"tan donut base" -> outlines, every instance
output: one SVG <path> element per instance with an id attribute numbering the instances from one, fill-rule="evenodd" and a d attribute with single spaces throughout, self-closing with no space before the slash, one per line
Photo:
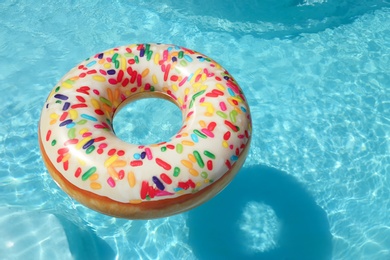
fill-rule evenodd
<path id="1" fill-rule="evenodd" d="M 245 148 L 236 162 L 230 170 L 221 178 L 205 188 L 193 194 L 187 194 L 176 198 L 153 201 L 143 202 L 139 204 L 123 203 L 112 200 L 106 197 L 100 196 L 90 192 L 80 189 L 67 180 L 54 166 L 49 159 L 43 147 L 41 138 L 39 133 L 39 142 L 40 148 L 44 162 L 50 174 L 57 184 L 69 195 L 74 199 L 86 206 L 101 213 L 115 217 L 130 219 L 152 219 L 165 217 L 176 214 L 182 213 L 202 204 L 217 195 L 235 176 L 243 164 L 248 153 L 250 144 L 250 138 L 248 141 Z"/>

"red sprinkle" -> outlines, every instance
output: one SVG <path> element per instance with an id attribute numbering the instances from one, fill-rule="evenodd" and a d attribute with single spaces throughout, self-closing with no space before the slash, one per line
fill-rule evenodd
<path id="1" fill-rule="evenodd" d="M 207 169 L 211 171 L 213 168 L 213 164 L 211 160 L 208 160 L 207 163 Z"/>
<path id="2" fill-rule="evenodd" d="M 215 129 L 216 125 L 216 123 L 214 122 L 213 122 L 209 123 L 209 125 L 207 127 L 207 128 L 209 131 L 213 131 Z"/>
<path id="3" fill-rule="evenodd" d="M 57 153 L 58 151 L 58 155 L 59 154 L 63 155 L 64 154 L 70 151 L 69 150 L 69 149 L 65 147 L 63 148 L 58 149 Z"/>
<path id="4" fill-rule="evenodd" d="M 234 125 L 234 124 L 227 120 L 226 120 L 223 122 L 235 132 L 237 132 L 239 130 L 237 126 Z"/>
<path id="5" fill-rule="evenodd" d="M 78 167 L 75 172 L 74 176 L 77 178 L 79 177 L 82 171 L 80 167 Z"/>
<path id="6" fill-rule="evenodd" d="M 171 178 L 166 174 L 164 173 L 163 172 L 160 176 L 161 179 L 167 184 L 171 184 L 172 182 Z"/>
<path id="7" fill-rule="evenodd" d="M 111 149 L 108 151 L 108 155 L 111 156 L 115 154 L 116 153 L 116 149 Z"/>
<path id="8" fill-rule="evenodd" d="M 169 170 L 171 169 L 171 165 L 164 161 L 159 158 L 156 158 L 156 163 L 163 168 L 168 171 Z"/>
<path id="9" fill-rule="evenodd" d="M 67 140 L 64 144 L 66 146 L 73 144 L 77 144 L 79 140 L 77 139 L 71 139 Z"/>
<path id="10" fill-rule="evenodd" d="M 120 181 L 121 180 L 123 179 L 125 174 L 124 170 L 120 170 L 118 173 L 118 177 Z"/>
<path id="11" fill-rule="evenodd" d="M 46 135 L 46 141 L 49 141 L 50 139 L 51 134 L 51 130 L 48 130 L 47 134 Z"/>
<path id="12" fill-rule="evenodd" d="M 141 199 L 145 199 L 147 195 L 149 188 L 148 182 L 147 181 L 143 181 L 142 184 L 140 193 Z"/>
<path id="13" fill-rule="evenodd" d="M 143 165 L 143 161 L 141 160 L 134 160 L 130 162 L 130 165 L 134 167 L 142 166 Z"/>
<path id="14" fill-rule="evenodd" d="M 231 138 L 231 133 L 232 132 L 228 131 L 224 134 L 223 138 L 225 141 L 229 140 L 230 136 Z"/>

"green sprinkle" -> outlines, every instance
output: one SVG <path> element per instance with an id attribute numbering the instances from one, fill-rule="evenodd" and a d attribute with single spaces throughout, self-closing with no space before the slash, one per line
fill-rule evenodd
<path id="1" fill-rule="evenodd" d="M 151 86 L 150 89 L 151 92 L 155 91 L 155 87 L 153 86 Z"/>
<path id="2" fill-rule="evenodd" d="M 87 154 L 89 154 L 93 152 L 95 148 L 96 147 L 92 145 L 89 147 L 88 148 L 86 151 Z"/>
<path id="3" fill-rule="evenodd" d="M 224 119 L 228 118 L 227 117 L 227 116 L 224 112 L 220 111 L 217 111 L 216 114 Z"/>
<path id="4" fill-rule="evenodd" d="M 233 123 L 237 123 L 236 122 L 237 111 L 235 110 L 231 111 L 229 114 L 230 119 Z"/>
<path id="5" fill-rule="evenodd" d="M 206 90 L 201 90 L 203 91 L 200 91 L 196 93 L 192 96 L 192 100 L 196 101 L 195 100 L 195 99 L 204 93 L 205 93 Z"/>
<path id="6" fill-rule="evenodd" d="M 153 54 L 153 51 L 150 51 L 146 52 L 147 58 L 147 60 L 148 62 L 151 58 Z"/>
<path id="7" fill-rule="evenodd" d="M 70 130 L 69 128 L 68 135 L 69 139 L 74 139 L 75 137 L 75 133 L 76 129 L 75 128 L 71 128 Z"/>
<path id="8" fill-rule="evenodd" d="M 194 130 L 193 132 L 198 136 L 202 138 L 207 138 L 207 136 L 202 133 L 198 130 Z"/>
<path id="9" fill-rule="evenodd" d="M 116 53 L 112 56 L 112 60 L 115 62 L 117 60 L 118 54 L 119 53 Z"/>
<path id="10" fill-rule="evenodd" d="M 178 54 L 178 58 L 182 59 L 184 54 L 183 50 L 182 52 L 181 50 Z"/>
<path id="11" fill-rule="evenodd" d="M 118 69 L 120 65 L 120 62 L 117 60 L 114 61 L 115 67 L 117 69 Z"/>
<path id="12" fill-rule="evenodd" d="M 54 138 L 54 140 L 52 140 L 51 145 L 54 146 L 55 146 L 57 142 Z"/>
<path id="13" fill-rule="evenodd" d="M 162 148 L 161 146 L 161 151 L 164 152 L 167 150 L 167 147 L 163 146 Z"/>
<path id="14" fill-rule="evenodd" d="M 176 147 L 176 152 L 180 154 L 183 152 L 183 148 L 182 144 L 177 144 Z"/>
<path id="15" fill-rule="evenodd" d="M 60 86 L 57 86 L 55 90 L 55 92 L 58 92 L 60 90 Z"/>
<path id="16" fill-rule="evenodd" d="M 214 154 L 206 150 L 204 151 L 204 155 L 212 159 L 215 159 L 216 158 Z"/>
<path id="17" fill-rule="evenodd" d="M 185 67 L 187 66 L 187 62 L 185 60 L 181 60 L 180 62 L 180 66 L 181 64 L 184 68 Z"/>
<path id="18" fill-rule="evenodd" d="M 77 122 L 78 125 L 82 125 L 88 122 L 87 121 L 86 119 L 83 119 Z"/>
<path id="19" fill-rule="evenodd" d="M 199 167 L 203 168 L 204 167 L 204 163 L 201 157 L 201 156 L 198 151 L 194 151 L 193 153 L 196 160 L 199 166 Z"/>
<path id="20" fill-rule="evenodd" d="M 112 106 L 112 103 L 107 99 L 103 97 L 100 97 L 99 100 L 104 103 L 108 105 L 108 106 Z"/>
<path id="21" fill-rule="evenodd" d="M 179 167 L 175 167 L 174 170 L 174 174 L 173 175 L 174 177 L 178 177 L 180 173 L 180 168 Z"/>
<path id="22" fill-rule="evenodd" d="M 134 59 L 137 64 L 139 63 L 139 59 L 138 56 L 135 56 Z"/>
<path id="23" fill-rule="evenodd" d="M 189 108 L 192 108 L 194 100 L 192 99 L 190 102 Z"/>
<path id="24" fill-rule="evenodd" d="M 207 172 L 202 172 L 201 175 L 202 178 L 206 179 L 208 176 Z"/>
<path id="25" fill-rule="evenodd" d="M 82 176 L 82 180 L 85 181 L 94 173 L 96 172 L 96 168 L 95 166 L 91 168 L 85 172 Z"/>

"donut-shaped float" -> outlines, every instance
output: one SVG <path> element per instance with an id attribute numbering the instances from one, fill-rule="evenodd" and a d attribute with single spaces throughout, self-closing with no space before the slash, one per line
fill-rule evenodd
<path id="1" fill-rule="evenodd" d="M 212 198 L 230 182 L 244 163 L 249 147 L 251 136 L 251 122 L 249 106 L 241 89 L 231 75 L 217 63 L 208 57 L 194 51 L 174 45 L 154 44 L 136 44 L 115 48 L 99 53 L 87 59 L 68 72 L 51 91 L 42 110 L 39 126 L 39 142 L 42 156 L 50 174 L 60 187 L 72 197 L 89 208 L 111 216 L 132 219 L 149 219 L 168 216 L 188 210 Z M 169 140 L 151 145 L 126 143 L 115 136 L 113 129 L 113 117 L 127 103 L 139 98 L 159 97 L 170 101 L 177 105 L 182 112 L 183 122 L 179 132 Z"/>

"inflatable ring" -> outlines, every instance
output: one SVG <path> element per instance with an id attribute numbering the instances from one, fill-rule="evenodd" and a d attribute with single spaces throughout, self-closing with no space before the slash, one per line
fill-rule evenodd
<path id="1" fill-rule="evenodd" d="M 168 216 L 188 210 L 210 199 L 225 187 L 233 178 L 244 162 L 248 152 L 251 136 L 251 124 L 250 111 L 243 92 L 231 75 L 217 63 L 208 57 L 191 50 L 173 45 L 153 44 L 136 44 L 111 49 L 88 58 L 65 75 L 50 93 L 43 108 L 39 124 L 39 142 L 42 156 L 50 174 L 60 187 L 73 198 L 90 208 L 108 215 L 131 219 L 149 219 Z M 128 102 L 147 97 L 157 97 L 166 99 L 177 105 L 183 113 L 183 126 L 169 141 L 148 145 L 129 144 L 115 136 L 112 123 L 116 112 Z"/>

